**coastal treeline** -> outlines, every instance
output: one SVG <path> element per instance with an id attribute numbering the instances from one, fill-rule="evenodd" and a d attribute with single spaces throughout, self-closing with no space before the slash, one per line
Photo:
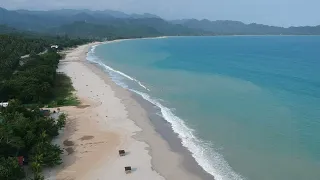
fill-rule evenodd
<path id="1" fill-rule="evenodd" d="M 71 39 L 67 37 L 53 37 L 45 39 L 43 38 L 33 39 L 9 35 L 1 35 L 0 38 L 0 101 L 5 102 L 11 99 L 16 99 L 26 104 L 35 103 L 40 103 L 44 104 L 55 98 L 54 93 L 56 88 L 58 88 L 59 82 L 57 82 L 57 76 L 62 76 L 56 71 L 60 59 L 62 58 L 55 48 L 51 49 L 50 45 L 55 44 L 61 49 L 67 47 L 72 47 L 86 42 L 89 40 Z M 62 79 L 58 77 L 59 80 Z"/>
<path id="2" fill-rule="evenodd" d="M 53 89 L 57 66 L 61 57 L 60 55 L 55 52 L 49 52 L 42 55 L 32 55 L 25 60 L 25 64 L 21 61 L 23 65 L 11 70 L 12 74 L 5 76 L 8 77 L 2 81 L 0 92 L 0 97 L 2 101 L 7 101 L 10 99 L 15 99 L 19 100 L 24 103 L 44 103 L 46 99 L 50 98 L 52 95 L 52 89 Z"/>
<path id="3" fill-rule="evenodd" d="M 0 108 L 0 156 L 0 179 L 7 180 L 16 180 L 24 178 L 26 174 L 23 167 L 23 164 L 19 164 L 19 160 L 18 157 L 23 157 L 24 161 L 23 160 L 24 165 L 28 165 L 29 169 L 32 171 L 34 180 L 44 179 L 41 173 L 44 167 L 52 167 L 61 163 L 61 159 L 60 156 L 63 152 L 59 146 L 52 143 L 53 138 L 59 135 L 59 130 L 64 127 L 66 116 L 62 114 L 56 119 L 44 116 L 44 115 L 37 106 L 31 107 L 26 107 L 18 101 L 12 100 L 6 108 Z"/>
<path id="4" fill-rule="evenodd" d="M 2 79 L 10 77 L 19 64 L 20 57 L 27 54 L 34 53 L 39 53 L 45 50 L 45 43 L 40 40 L 38 40 L 23 38 L 16 36 L 4 35 L 0 35 L 0 78 Z"/>
<path id="5" fill-rule="evenodd" d="M 75 39 L 71 39 L 67 37 L 35 37 L 16 35 L 0 35 L 0 102 L 8 102 L 8 106 L 1 104 L 0 109 L 0 180 L 19 180 L 27 177 L 36 180 L 44 179 L 42 172 L 43 168 L 50 167 L 60 164 L 61 160 L 60 156 L 63 152 L 60 147 L 52 143 L 52 140 L 59 135 L 59 130 L 64 127 L 66 118 L 65 114 L 60 114 L 54 117 L 44 113 L 43 106 L 48 104 L 53 101 L 63 104 L 72 89 L 71 81 L 64 75 L 57 72 L 58 64 L 62 56 L 58 53 L 56 48 L 51 49 L 51 45 L 58 45 L 60 49 L 76 46 L 87 42 L 90 40 Z M 32 176 L 26 172 L 32 172 Z"/>

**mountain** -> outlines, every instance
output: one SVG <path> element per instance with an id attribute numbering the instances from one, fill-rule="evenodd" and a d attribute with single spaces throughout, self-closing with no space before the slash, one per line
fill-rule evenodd
<path id="1" fill-rule="evenodd" d="M 8 34 L 15 33 L 19 33 L 19 31 L 17 29 L 10 27 L 6 25 L 0 25 L 0 34 Z"/>
<path id="2" fill-rule="evenodd" d="M 122 21 L 117 20 L 117 22 L 111 22 L 110 24 L 116 25 L 120 25 L 121 26 L 130 24 L 135 26 L 150 27 L 154 28 L 155 29 L 163 35 L 173 36 L 180 35 L 199 35 L 205 32 L 201 31 L 193 30 L 185 27 L 181 25 L 175 25 L 168 22 L 162 19 L 158 18 L 142 18 L 138 19 L 126 19 Z"/>
<path id="3" fill-rule="evenodd" d="M 59 27 L 50 29 L 47 33 L 49 34 L 56 35 L 67 35 L 73 37 L 82 37 L 94 39 L 108 38 L 109 39 L 131 38 L 148 37 L 150 37 L 159 36 L 164 35 L 155 29 L 155 28 L 143 26 L 135 26 L 129 25 L 119 26 L 115 26 L 95 24 L 84 22 L 74 22 L 74 23 L 63 25 Z"/>
<path id="4" fill-rule="evenodd" d="M 97 38 L 106 38 L 110 39 L 121 38 L 128 38 L 149 37 L 169 35 L 171 36 L 184 35 L 201 35 L 198 33 L 203 31 L 198 31 L 187 28 L 180 25 L 174 25 L 164 20 L 156 18 L 132 19 L 113 19 L 106 19 L 102 21 L 88 21 L 90 20 L 82 21 L 76 21 L 72 23 L 59 26 L 60 27 L 51 28 L 44 30 L 45 33 L 50 34 L 67 35 L 76 37 Z"/>
<path id="5" fill-rule="evenodd" d="M 151 37 L 169 35 L 175 36 L 180 35 L 200 35 L 198 32 L 184 27 L 180 25 L 174 25 L 167 22 L 161 19 L 153 18 L 147 19 L 127 19 L 123 20 L 115 19 L 105 24 L 96 24 L 88 22 L 82 21 L 78 21 L 73 23 L 60 26 L 56 28 L 52 28 L 47 30 L 46 34 L 66 35 L 74 37 L 83 37 L 96 39 L 99 38 L 106 38 L 111 39 L 128 38 Z"/>
<path id="6" fill-rule="evenodd" d="M 187 19 L 167 21 L 155 15 L 146 13 L 144 14 L 127 14 L 122 12 L 110 10 L 98 11 L 94 11 L 85 9 L 81 10 L 66 9 L 46 11 L 39 11 L 19 10 L 9 11 L 0 7 L 0 24 L 9 26 L 18 30 L 29 31 L 40 33 L 45 33 L 53 35 L 58 34 L 62 34 L 77 37 L 103 38 L 128 37 L 144 37 L 165 35 L 170 36 L 180 36 L 219 35 L 320 35 L 320 26 L 291 27 L 287 28 L 251 23 L 253 24 L 246 24 L 242 22 L 224 20 L 212 21 L 205 19 L 201 20 L 193 19 Z"/>
<path id="7" fill-rule="evenodd" d="M 9 11 L 5 9 L 1 8 L 0 9 L 0 24 L 3 24 L 19 29 L 27 30 L 36 31 L 39 29 L 43 29 L 45 28 L 58 26 L 62 24 L 62 23 L 66 23 L 65 19 L 61 19 L 63 18 L 57 16 L 51 15 L 44 16 L 40 14 L 37 14 L 37 12 L 27 13 L 22 13 L 18 11 Z M 27 12 L 32 12 L 30 11 L 24 11 Z"/>
<path id="8" fill-rule="evenodd" d="M 140 19 L 151 18 L 161 19 L 162 18 L 158 16 L 153 14 L 145 13 L 143 14 L 132 14 L 131 13 L 130 18 Z"/>
<path id="9" fill-rule="evenodd" d="M 67 9 L 47 11 L 36 11 L 22 10 L 10 11 L 0 7 L 0 24 L 5 24 L 12 27 L 20 29 L 35 31 L 41 31 L 44 29 L 50 28 L 72 23 L 78 21 L 84 21 L 92 23 L 104 24 L 108 23 L 108 21 L 116 19 L 122 20 L 127 19 L 133 19 L 154 18 L 158 16 L 149 14 L 143 14 L 141 15 L 137 14 L 129 15 L 121 12 L 109 10 L 100 11 L 82 10 L 77 10 Z"/>
<path id="10" fill-rule="evenodd" d="M 320 26 L 316 26 L 312 27 L 311 26 L 297 27 L 290 27 L 288 28 L 272 26 L 265 25 L 253 23 L 249 24 L 246 24 L 242 22 L 236 21 L 230 21 L 226 20 L 224 21 L 220 20 L 216 21 L 212 21 L 205 19 L 201 20 L 191 19 L 185 19 L 181 20 L 170 21 L 174 24 L 179 24 L 192 29 L 199 29 L 217 34 L 226 35 L 281 35 L 279 34 L 286 35 L 320 35 Z"/>
<path id="11" fill-rule="evenodd" d="M 41 11 L 17 10 L 16 12 L 23 14 L 34 15 L 42 15 L 49 16 L 47 15 L 56 16 L 71 17 L 78 14 L 84 13 L 92 16 L 96 18 L 122 18 L 120 19 L 129 18 L 160 18 L 160 17 L 149 13 L 139 14 L 128 14 L 118 11 L 111 10 L 95 11 L 90 10 L 86 9 L 79 10 L 67 9 L 63 9 L 59 10 Z"/>
<path id="12" fill-rule="evenodd" d="M 120 12 L 107 10 L 103 11 L 77 10 L 71 10 L 67 9 L 50 11 L 31 11 L 25 10 L 9 11 L 5 9 L 1 9 L 0 24 L 4 24 L 17 29 L 27 31 L 34 31 L 40 33 L 55 34 L 60 35 L 62 34 L 72 36 L 96 38 L 102 38 L 109 37 L 107 38 L 124 37 L 139 37 L 169 35 L 175 36 L 178 35 L 196 35 L 205 34 L 203 31 L 195 30 L 179 25 L 173 24 L 162 19 L 155 15 L 145 13 L 141 15 L 137 14 L 129 15 Z"/>

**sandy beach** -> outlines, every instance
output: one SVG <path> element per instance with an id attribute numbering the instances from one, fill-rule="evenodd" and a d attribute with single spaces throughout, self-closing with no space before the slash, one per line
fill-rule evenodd
<path id="1" fill-rule="evenodd" d="M 77 107 L 64 107 L 60 108 L 63 112 L 67 113 L 68 117 L 66 126 L 64 130 L 56 141 L 64 149 L 63 164 L 55 169 L 48 171 L 46 179 L 68 180 L 77 179 L 98 179 L 102 180 L 106 179 L 119 180 L 125 179 L 140 180 L 160 180 L 164 179 L 171 180 L 188 179 L 192 180 L 205 179 L 183 166 L 184 159 L 182 155 L 171 150 L 168 142 L 160 136 L 150 122 L 149 116 L 146 110 L 133 98 L 131 93 L 113 83 L 106 73 L 97 66 L 86 61 L 86 55 L 90 47 L 99 43 L 92 43 L 67 51 L 65 59 L 60 61 L 59 70 L 69 76 L 72 80 L 76 95 L 81 101 L 81 105 Z M 126 156 L 120 157 L 118 153 L 118 149 L 123 149 L 127 152 Z M 132 166 L 132 173 L 126 174 L 124 170 L 125 166 Z"/>

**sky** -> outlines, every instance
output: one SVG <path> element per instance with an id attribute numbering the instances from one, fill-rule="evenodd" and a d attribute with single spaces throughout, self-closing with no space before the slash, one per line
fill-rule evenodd
<path id="1" fill-rule="evenodd" d="M 155 14 L 167 20 L 191 18 L 199 19 L 220 20 L 232 20 L 241 21 L 247 23 L 255 23 L 280 26 L 289 27 L 287 26 L 316 25 L 320 25 L 320 0 L 0 0 L 0 6 L 9 9 L 49 10 L 66 8 L 71 9 L 82 9 L 101 10 L 108 9 L 121 11 L 127 13 L 150 13 Z"/>

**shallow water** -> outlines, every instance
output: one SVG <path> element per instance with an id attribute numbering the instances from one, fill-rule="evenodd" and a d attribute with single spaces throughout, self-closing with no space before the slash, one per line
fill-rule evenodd
<path id="1" fill-rule="evenodd" d="M 190 150 L 197 161 L 205 170 L 219 179 L 288 180 L 318 180 L 320 176 L 320 60 L 320 36 L 247 36 L 245 37 L 182 37 L 176 38 L 132 40 L 106 44 L 95 48 L 88 54 L 88 59 L 102 64 L 119 85 L 131 89 L 161 108 L 162 114 L 182 140 L 183 145 Z"/>

